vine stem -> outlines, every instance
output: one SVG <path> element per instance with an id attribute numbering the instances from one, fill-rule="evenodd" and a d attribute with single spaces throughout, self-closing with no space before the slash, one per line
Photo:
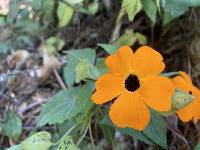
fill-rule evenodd
<path id="1" fill-rule="evenodd" d="M 83 134 L 76 144 L 78 146 L 79 146 L 86 134 L 89 128 L 89 124 L 88 124 L 86 129 L 85 130 Z"/>
<path id="2" fill-rule="evenodd" d="M 119 34 L 121 27 L 122 23 L 121 20 L 124 14 L 124 11 L 121 9 L 118 15 L 116 20 L 114 29 L 109 43 L 116 45 L 114 44 L 116 43 L 114 43 L 119 36 Z"/>
<path id="3" fill-rule="evenodd" d="M 94 150 L 94 142 L 91 128 L 91 121 L 89 124 L 89 132 L 92 145 L 93 150 Z"/>
<path id="4" fill-rule="evenodd" d="M 76 124 L 70 128 L 61 139 L 57 142 L 53 144 L 54 146 L 57 145 L 62 142 L 67 135 L 69 135 L 70 132 L 78 126 L 78 124 Z"/>
<path id="5" fill-rule="evenodd" d="M 92 112 L 89 117 L 87 118 L 89 118 L 88 121 L 87 126 L 84 131 L 83 135 L 81 137 L 77 142 L 76 145 L 79 146 L 82 141 L 86 135 L 86 134 L 89 128 L 89 130 L 92 130 L 90 128 L 91 118 L 93 114 Z M 93 137 L 91 143 L 93 141 L 92 145 L 93 143 L 94 145 Z M 90 132 L 91 131 L 89 131 L 89 132 Z"/>
<path id="6" fill-rule="evenodd" d="M 56 69 L 54 69 L 53 72 L 58 82 L 64 91 L 65 90 L 67 89 L 67 88 L 65 84 L 59 75 Z"/>

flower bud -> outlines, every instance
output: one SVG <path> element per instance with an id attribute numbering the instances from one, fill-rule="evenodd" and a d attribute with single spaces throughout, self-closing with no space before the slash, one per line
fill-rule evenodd
<path id="1" fill-rule="evenodd" d="M 191 94 L 187 92 L 183 91 L 179 89 L 176 89 L 172 97 L 172 108 L 179 109 L 183 108 L 184 107 L 190 103 L 191 103 L 194 98 L 195 97 Z"/>
<path id="2" fill-rule="evenodd" d="M 172 109 L 170 111 L 164 112 L 159 113 L 164 116 L 167 116 L 175 114 L 177 110 L 178 110 L 186 106 L 190 103 L 192 102 L 195 97 L 191 94 L 182 90 L 178 89 L 176 89 L 171 99 L 172 101 Z"/>

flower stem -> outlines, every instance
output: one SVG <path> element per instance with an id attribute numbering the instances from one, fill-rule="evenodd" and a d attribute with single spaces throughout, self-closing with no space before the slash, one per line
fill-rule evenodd
<path id="1" fill-rule="evenodd" d="M 76 124 L 70 128 L 61 139 L 57 142 L 53 144 L 54 146 L 57 145 L 63 141 L 65 137 L 69 135 L 70 132 L 78 126 L 78 124 Z"/>
<path id="2" fill-rule="evenodd" d="M 91 125 L 91 121 L 89 124 L 89 132 L 92 145 L 92 149 L 94 150 L 94 142 L 92 134 Z"/>

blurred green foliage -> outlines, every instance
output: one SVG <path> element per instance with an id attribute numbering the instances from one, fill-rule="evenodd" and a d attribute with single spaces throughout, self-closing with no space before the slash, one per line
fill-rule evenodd
<path id="1" fill-rule="evenodd" d="M 17 49 L 23 49 L 34 50 L 37 42 L 43 40 L 49 33 L 52 28 L 60 27 L 64 27 L 69 24 L 73 17 L 74 13 L 83 13 L 89 15 L 94 15 L 98 12 L 99 6 L 99 0 L 91 0 L 87 1 L 81 0 L 61 0 L 57 1 L 51 0 L 11 0 L 9 6 L 9 11 L 7 15 L 1 14 L 0 17 L 0 35 L 1 33 L 0 42 L 0 53 L 4 53 L 16 50 Z M 163 23 L 164 25 L 188 11 L 190 7 L 200 6 L 200 0 L 193 0 L 189 1 L 185 0 L 178 1 L 174 0 L 147 0 L 149 1 L 141 0 L 122 0 L 122 10 L 123 14 L 127 12 L 129 20 L 133 20 L 136 15 L 142 10 L 143 10 L 153 23 L 156 23 L 156 19 L 158 15 L 163 17 Z M 110 3 L 109 1 L 104 1 L 105 6 L 109 7 Z M 56 18 L 58 18 L 58 23 L 56 22 Z"/>
<path id="2" fill-rule="evenodd" d="M 19 138 L 22 132 L 22 120 L 14 113 L 16 112 L 11 111 L 8 113 L 7 120 L 4 122 L 0 122 L 0 128 L 2 128 L 4 134 L 8 136 L 14 140 L 14 141 L 18 141 Z"/>

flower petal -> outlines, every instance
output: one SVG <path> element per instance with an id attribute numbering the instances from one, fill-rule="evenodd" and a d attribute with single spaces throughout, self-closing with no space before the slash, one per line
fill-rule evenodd
<path id="1" fill-rule="evenodd" d="M 198 103 L 194 106 L 195 112 L 193 118 L 193 122 L 196 123 L 197 123 L 200 118 L 200 105 L 199 101 L 195 101 Z"/>
<path id="2" fill-rule="evenodd" d="M 139 91 L 144 99 L 145 103 L 152 108 L 158 111 L 169 111 L 171 108 L 171 97 L 175 89 L 172 83 L 168 78 L 160 76 L 150 76 L 141 81 L 141 86 L 139 90 Z"/>
<path id="3" fill-rule="evenodd" d="M 179 117 L 183 122 L 187 122 L 193 119 L 193 120 L 195 123 L 199 120 L 197 119 L 200 119 L 200 103 L 196 100 L 194 100 L 194 101 L 190 103 L 190 104 L 183 108 L 177 111 L 177 113 Z"/>
<path id="4" fill-rule="evenodd" d="M 120 95 L 124 88 L 122 79 L 118 78 L 119 77 L 114 76 L 111 74 L 107 73 L 99 78 L 96 82 L 96 90 L 92 96 L 91 99 L 92 99 L 94 103 L 98 104 L 102 104 L 111 100 L 116 97 Z"/>
<path id="5" fill-rule="evenodd" d="M 145 77 L 151 75 L 158 75 L 163 71 L 165 66 L 163 60 L 163 59 L 160 53 L 151 48 L 147 46 L 142 46 L 135 52 L 134 57 L 133 64 L 134 68 L 136 68 L 138 76 L 143 77 Z"/>
<path id="6" fill-rule="evenodd" d="M 142 131 L 146 127 L 150 119 L 150 113 L 147 107 L 144 103 L 139 94 L 135 92 L 133 93 L 125 92 L 116 99 L 114 103 L 113 103 L 109 112 L 109 115 L 112 121 L 116 126 L 121 127 L 128 127 Z"/>
<path id="7" fill-rule="evenodd" d="M 196 88 L 198 87 L 193 86 L 191 90 L 192 94 L 193 96 L 194 94 L 195 100 L 196 100 L 200 102 L 200 89 Z"/>
<path id="8" fill-rule="evenodd" d="M 177 76 L 173 78 L 172 81 L 175 87 L 180 89 L 186 92 L 189 92 L 191 90 L 192 86 L 190 83 L 186 82 L 186 80 L 182 77 L 184 76 Z"/>
<path id="9" fill-rule="evenodd" d="M 116 53 L 108 57 L 107 58 L 105 62 L 106 66 L 108 67 L 110 72 L 113 74 L 117 75 L 118 76 L 125 76 L 123 75 L 128 73 L 126 72 L 132 72 L 132 62 L 133 52 L 131 48 L 127 46 L 123 46 L 119 48 Z"/>
<path id="10" fill-rule="evenodd" d="M 184 72 L 183 71 L 179 71 L 180 74 L 183 78 L 188 84 L 192 84 L 192 80 L 191 79 L 189 76 L 190 75 L 188 75 Z"/>
<path id="11" fill-rule="evenodd" d="M 200 118 L 200 90 L 196 87 L 193 86 L 191 90 L 191 91 L 195 98 L 194 98 L 192 106 L 189 106 L 193 108 L 189 109 L 191 108 L 187 108 L 193 113 L 193 119 L 194 123 L 198 123 L 197 122 Z M 188 107 L 187 105 L 185 108 Z"/>

